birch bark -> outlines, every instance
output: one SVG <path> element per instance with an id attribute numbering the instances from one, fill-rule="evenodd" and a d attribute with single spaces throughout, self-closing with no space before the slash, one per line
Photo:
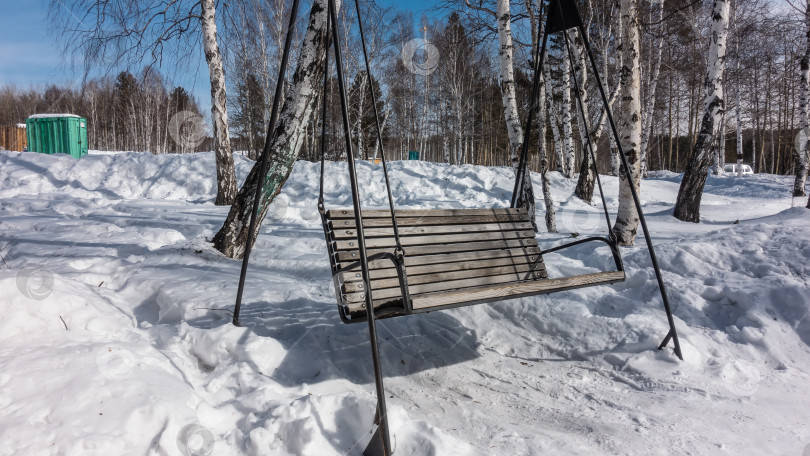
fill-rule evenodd
<path id="1" fill-rule="evenodd" d="M 514 47 L 511 29 L 511 16 L 509 0 L 498 0 L 497 9 L 497 25 L 499 40 L 499 57 L 500 63 L 499 67 L 502 89 L 502 100 L 510 147 L 510 157 L 516 173 L 520 158 L 519 154 L 523 140 L 523 133 L 517 109 L 516 87 L 514 75 Z M 535 200 L 529 167 L 527 165 L 518 201 L 518 206 L 526 208 L 531 217 L 532 223 L 536 231 L 535 212 Z"/>
<path id="2" fill-rule="evenodd" d="M 549 121 L 551 125 L 555 156 L 556 160 L 556 167 L 558 172 L 565 174 L 565 161 L 563 151 L 559 122 L 559 117 L 556 113 L 555 104 L 553 99 L 554 93 L 554 86 L 550 84 L 546 91 L 546 95 L 547 109 L 549 113 Z M 546 69 L 543 76 L 545 81 L 550 81 L 550 75 L 548 69 Z"/>
<path id="3" fill-rule="evenodd" d="M 327 42 L 326 37 L 327 0 L 315 0 L 312 5 L 307 28 L 291 84 L 284 94 L 284 100 L 276 127 L 271 137 L 270 154 L 268 158 L 268 173 L 262 183 L 261 202 L 255 227 L 253 240 L 256 239 L 269 206 L 288 178 L 306 137 L 306 126 L 312 115 L 314 103 L 321 91 L 321 83 L 324 73 L 324 60 Z M 260 162 L 257 162 L 251 170 L 240 190 L 222 227 L 213 239 L 214 247 L 227 256 L 233 258 L 241 258 L 245 251 L 249 221 L 257 186 L 259 185 Z M 338 10 L 341 2 L 337 0 L 335 5 Z"/>
<path id="4" fill-rule="evenodd" d="M 705 111 L 701 124 L 700 131 L 682 180 L 676 202 L 674 215 L 678 220 L 700 223 L 700 204 L 709 166 L 712 159 L 711 153 L 713 143 L 720 133 L 721 120 L 725 107 L 723 85 L 726 56 L 726 44 L 729 26 L 730 1 L 726 0 L 714 0 L 711 15 L 711 40 L 709 48 L 708 65 L 705 82 L 706 96 L 704 103 Z"/>
<path id="5" fill-rule="evenodd" d="M 573 140 L 573 136 L 571 106 L 571 66 L 568 58 L 563 50 L 562 64 L 562 82 L 561 80 L 562 96 L 563 152 L 564 165 L 563 168 L 565 176 L 570 179 L 574 177 L 574 172 L 575 154 Z M 565 45 L 563 42 L 563 49 Z"/>
<path id="6" fill-rule="evenodd" d="M 556 212 L 548 178 L 548 172 L 549 168 L 546 135 L 547 110 L 546 97 L 547 83 L 545 71 L 540 74 L 540 85 L 537 99 L 534 104 L 537 110 L 537 120 L 539 133 L 538 154 L 538 166 L 542 181 L 542 189 L 545 207 L 545 223 L 548 232 L 557 232 L 556 219 Z M 543 0 L 537 0 L 538 12 L 538 21 L 531 12 L 530 4 L 527 0 L 527 9 L 530 13 L 533 33 L 533 49 L 537 49 L 538 42 L 545 33 L 545 23 L 543 15 Z M 535 56 L 535 58 L 547 62 L 547 55 Z"/>
<path id="7" fill-rule="evenodd" d="M 215 0 L 201 0 L 202 15 L 201 22 L 205 57 L 209 67 L 209 75 L 211 87 L 212 119 L 213 123 L 218 190 L 215 205 L 229 205 L 233 203 L 237 193 L 236 177 L 229 135 L 225 79 L 223 62 L 217 39 L 217 30 L 215 14 Z"/>
<path id="8" fill-rule="evenodd" d="M 660 71 L 662 63 L 664 35 L 661 29 L 654 45 L 655 53 L 655 60 L 653 64 L 648 91 L 643 112 L 643 122 L 641 144 L 641 175 L 646 177 L 648 168 L 647 163 L 647 152 L 653 117 L 655 108 L 657 84 L 660 76 Z M 661 24 L 664 19 L 664 0 L 661 0 L 656 6 L 658 14 L 656 21 Z"/>
<path id="9" fill-rule="evenodd" d="M 633 245 L 639 222 L 638 214 L 633 200 L 630 185 L 634 185 L 637 195 L 640 190 L 640 162 L 641 122 L 640 58 L 639 53 L 640 45 L 638 7 L 638 0 L 621 0 L 620 7 L 622 26 L 622 50 L 623 66 L 621 72 L 621 86 L 622 108 L 619 115 L 619 129 L 620 141 L 629 166 L 630 175 L 622 169 L 620 173 L 619 205 L 617 218 L 612 231 L 620 245 Z"/>
<path id="10" fill-rule="evenodd" d="M 808 145 L 808 141 L 810 141 L 810 128 L 808 128 L 808 100 L 810 97 L 810 0 L 806 4 L 805 17 L 806 37 L 805 52 L 800 62 L 800 130 L 794 154 L 795 168 L 795 178 L 793 192 L 793 196 L 805 196 L 805 184 L 808 173 L 808 163 L 810 160 L 810 151 Z"/>
<path id="11" fill-rule="evenodd" d="M 596 177 L 590 154 L 586 153 L 580 167 L 580 172 L 574 194 L 590 204 L 593 197 Z M 608 107 L 602 106 L 599 116 L 589 124 L 592 129 L 591 136 L 591 142 L 594 146 L 593 152 L 598 161 L 597 147 L 607 122 L 607 108 L 611 109 L 611 113 L 620 91 L 621 85 L 617 83 L 609 94 Z M 614 59 L 609 37 L 613 37 L 612 28 L 613 9 L 619 7 L 611 5 L 607 14 L 609 24 L 606 31 L 600 34 L 601 43 L 599 47 L 603 48 L 602 78 L 601 82 L 605 89 L 609 90 L 608 76 L 609 60 Z M 588 108 L 587 77 L 587 56 L 580 45 L 574 45 L 572 48 L 575 60 L 583 70 L 580 84 L 583 88 L 583 102 L 585 112 L 590 112 Z M 613 175 L 618 175 L 618 156 L 613 153 L 615 149 L 612 135 L 609 135 L 611 142 L 611 162 Z M 617 21 L 619 24 L 616 31 L 614 49 L 620 49 L 621 21 Z M 621 53 L 615 58 L 617 70 L 621 70 L 622 64 Z M 583 148 L 587 147 L 583 141 Z"/>
<path id="12" fill-rule="evenodd" d="M 736 106 L 735 110 L 736 124 L 736 150 L 737 176 L 742 177 L 743 151 L 743 135 L 741 111 L 741 81 L 738 81 L 736 89 Z M 739 45 L 740 39 L 736 17 L 736 7 L 734 11 L 735 18 L 734 22 L 735 26 L 736 66 L 736 71 L 737 75 L 740 75 L 740 60 Z"/>

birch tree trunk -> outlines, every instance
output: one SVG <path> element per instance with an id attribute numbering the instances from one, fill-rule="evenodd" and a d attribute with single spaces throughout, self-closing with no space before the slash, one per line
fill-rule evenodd
<path id="1" fill-rule="evenodd" d="M 218 190 L 215 205 L 229 205 L 233 203 L 237 193 L 236 177 L 229 135 L 225 78 L 223 62 L 217 39 L 217 30 L 215 14 L 215 0 L 201 0 L 202 15 L 201 22 L 205 57 L 209 67 L 209 73 L 211 88 L 211 110 L 213 125 Z"/>
<path id="2" fill-rule="evenodd" d="M 497 25 L 499 40 L 500 73 L 502 88 L 502 100 L 510 147 L 510 157 L 516 173 L 520 158 L 520 152 L 523 140 L 523 133 L 517 108 L 516 87 L 514 75 L 514 47 L 511 29 L 511 17 L 509 0 L 498 0 L 497 9 Z M 531 174 L 527 165 L 522 185 L 518 199 L 518 207 L 525 207 L 531 216 L 532 226 L 537 230 L 535 218 L 535 202 Z"/>
<path id="3" fill-rule="evenodd" d="M 600 34 L 602 40 L 601 47 L 603 48 L 602 77 L 601 83 L 605 89 L 609 90 L 608 72 L 609 62 L 614 53 L 614 49 L 621 49 L 621 21 L 616 21 L 618 26 L 614 37 L 612 30 L 613 21 L 611 12 L 607 30 Z M 580 172 L 574 194 L 590 204 L 594 194 L 596 178 L 595 169 L 589 153 L 586 153 L 580 167 Z M 610 93 L 607 107 L 603 106 L 598 117 L 589 125 L 595 130 L 591 132 L 591 141 L 594 157 L 598 159 L 598 145 L 607 122 L 608 109 L 612 111 L 620 92 L 621 86 L 617 83 Z M 591 112 L 587 109 L 588 103 L 587 80 L 587 68 L 588 64 L 583 42 L 582 46 L 578 45 L 573 46 L 574 58 L 582 69 L 582 76 L 580 84 L 583 88 L 583 104 L 585 112 Z M 615 152 L 615 146 L 612 133 L 610 137 L 610 152 L 612 171 L 612 175 L 617 176 L 619 167 L 618 156 Z M 616 58 L 616 69 L 621 71 L 622 63 L 621 52 Z M 616 38 L 613 46 L 609 46 L 610 37 Z"/>
<path id="4" fill-rule="evenodd" d="M 808 128 L 808 98 L 810 98 L 810 0 L 807 0 L 805 15 L 806 36 L 805 51 L 800 62 L 800 129 L 794 154 L 795 166 L 795 179 L 794 183 L 793 196 L 805 196 L 805 184 L 808 173 L 808 163 L 810 160 L 810 151 L 808 147 L 808 141 L 810 141 L 810 128 Z"/>
<path id="5" fill-rule="evenodd" d="M 741 111 L 741 81 L 738 81 L 736 88 L 736 107 L 735 111 L 736 123 L 736 150 L 737 176 L 742 177 L 743 151 L 743 135 Z M 735 26 L 736 64 L 736 73 L 740 75 L 740 60 L 739 45 L 740 39 L 737 20 L 736 17 L 736 6 L 734 10 L 735 18 Z"/>
<path id="6" fill-rule="evenodd" d="M 306 126 L 312 115 L 314 102 L 320 93 L 324 72 L 324 61 L 327 40 L 326 36 L 327 0 L 315 0 L 312 6 L 304 40 L 290 87 L 285 92 L 285 97 L 275 130 L 272 134 L 268 160 L 268 173 L 262 183 L 261 202 L 255 227 L 253 240 L 257 238 L 261 224 L 267 212 L 269 206 L 288 178 L 298 157 L 306 135 Z M 252 168 L 240 190 L 222 227 L 213 239 L 214 247 L 227 256 L 233 258 L 241 258 L 245 250 L 250 216 L 257 187 L 259 183 L 260 161 Z M 336 1 L 336 8 L 340 7 L 340 1 Z"/>
<path id="7" fill-rule="evenodd" d="M 581 139 L 583 151 L 583 160 L 580 166 L 580 173 L 574 193 L 577 197 L 590 204 L 593 197 L 596 177 L 593 164 L 587 144 L 587 138 L 581 134 Z M 580 45 L 572 41 L 572 48 L 575 62 L 578 62 L 582 75 L 579 80 L 583 110 L 586 113 L 590 113 L 589 106 L 589 95 L 587 89 L 587 63 L 585 53 Z M 591 130 L 590 141 L 592 145 L 594 157 L 596 158 L 598 145 L 607 122 L 607 107 L 603 106 L 597 118 L 589 123 Z M 609 96 L 608 105 L 611 110 L 619 94 L 620 87 L 618 84 Z M 604 76 L 603 87 L 608 88 L 607 80 Z"/>
<path id="8" fill-rule="evenodd" d="M 662 62 L 664 37 L 662 27 L 659 30 L 660 35 L 655 40 L 655 61 L 654 61 L 647 95 L 643 112 L 643 122 L 641 142 L 641 175 L 646 177 L 648 168 L 647 163 L 647 152 L 653 117 L 655 108 L 657 84 L 659 79 Z M 662 0 L 657 6 L 658 14 L 656 21 L 659 23 L 663 23 L 664 1 Z"/>
<path id="9" fill-rule="evenodd" d="M 724 110 L 721 118 L 720 119 L 720 133 L 717 137 L 717 150 L 714 157 L 715 164 L 714 165 L 714 174 L 718 175 L 723 172 L 723 169 L 726 165 L 726 111 Z M 725 93 L 725 88 L 723 90 Z"/>
<path id="10" fill-rule="evenodd" d="M 752 160 L 751 167 L 754 173 L 758 172 L 756 167 L 757 161 L 757 143 L 758 121 L 757 114 L 755 108 L 754 115 L 754 119 L 752 119 Z M 758 87 L 757 89 L 756 84 L 752 92 L 758 92 Z"/>
<path id="11" fill-rule="evenodd" d="M 575 159 L 575 154 L 573 140 L 572 118 L 571 107 L 571 65 L 564 50 L 563 52 L 562 61 L 562 79 L 561 83 L 562 91 L 562 105 L 563 141 L 563 168 L 565 176 L 570 179 L 574 177 Z M 565 49 L 565 43 L 562 48 Z M 562 33 L 568 33 L 567 31 Z"/>
<path id="12" fill-rule="evenodd" d="M 610 148 L 611 168 L 611 172 L 613 176 L 619 176 L 620 174 L 621 163 L 617 146 L 616 148 L 615 140 L 611 134 L 610 136 Z"/>
<path id="13" fill-rule="evenodd" d="M 682 180 L 676 202 L 674 216 L 680 220 L 699 223 L 700 219 L 700 204 L 711 158 L 711 152 L 713 143 L 719 134 L 721 120 L 725 107 L 725 103 L 723 91 L 723 83 L 726 55 L 726 43 L 729 25 L 730 2 L 726 0 L 714 0 L 711 15 L 712 24 L 707 73 L 705 83 L 706 90 L 705 111 L 701 125 L 700 131 Z"/>
<path id="14" fill-rule="evenodd" d="M 580 45 L 575 39 L 571 41 L 571 50 L 578 67 L 574 69 L 574 74 L 579 74 L 578 83 L 580 91 L 578 98 L 581 104 L 580 123 L 580 138 L 583 152 L 580 172 L 574 194 L 584 201 L 590 204 L 593 196 L 594 184 L 595 179 L 590 152 L 593 151 L 595 157 L 597 152 L 598 136 L 601 132 L 601 125 L 596 126 L 597 132 L 591 131 L 586 127 L 586 121 L 588 121 L 587 127 L 594 128 L 585 116 L 589 116 L 590 111 L 588 103 L 587 77 L 588 73 L 586 61 Z M 601 122 L 600 118 L 597 122 Z"/>
<path id="15" fill-rule="evenodd" d="M 556 212 L 548 178 L 548 159 L 546 139 L 546 105 L 544 101 L 546 96 L 546 83 L 544 75 L 541 74 L 540 88 L 537 106 L 538 106 L 539 142 L 538 148 L 539 162 L 539 170 L 542 180 L 542 190 L 544 198 L 545 210 L 545 220 L 547 231 L 553 233 L 557 233 L 556 218 Z"/>
<path id="16" fill-rule="evenodd" d="M 536 119 L 539 131 L 538 156 L 538 166 L 542 181 L 542 189 L 545 207 L 545 220 L 547 232 L 557 233 L 556 220 L 556 212 L 548 178 L 548 155 L 546 137 L 547 108 L 546 99 L 547 83 L 545 71 L 540 74 L 540 85 L 537 100 L 533 103 L 536 108 Z M 536 21 L 529 4 L 527 1 L 527 9 L 530 15 L 533 33 L 533 49 L 537 49 L 538 42 L 545 33 L 544 8 L 542 0 L 536 0 L 539 14 Z M 540 59 L 547 62 L 547 49 L 546 55 L 534 57 Z"/>
<path id="17" fill-rule="evenodd" d="M 623 168 L 620 172 L 619 206 L 617 218 L 612 231 L 620 245 L 633 246 L 639 222 L 638 214 L 633 200 L 630 185 L 634 185 L 637 195 L 640 190 L 640 168 L 641 112 L 640 61 L 639 51 L 640 45 L 638 7 L 638 0 L 621 0 L 620 9 L 622 24 L 622 50 L 623 66 L 621 72 L 621 95 L 623 102 L 619 118 L 619 130 L 621 145 L 629 165 L 630 176 Z"/>
<path id="18" fill-rule="evenodd" d="M 550 85 L 546 91 L 547 110 L 549 113 L 549 121 L 551 125 L 553 142 L 556 161 L 556 167 L 558 172 L 565 174 L 565 161 L 563 153 L 562 141 L 560 132 L 559 121 L 559 116 L 557 116 L 553 97 L 553 85 Z M 548 70 L 543 74 L 544 80 L 549 81 L 550 79 Z"/>
<path id="19" fill-rule="evenodd" d="M 383 118 L 380 125 L 380 136 L 384 136 L 386 125 L 391 113 L 391 110 L 387 102 L 383 110 Z M 375 143 L 373 159 L 376 160 L 379 156 L 380 152 L 382 151 L 381 147 L 380 138 L 375 134 Z"/>

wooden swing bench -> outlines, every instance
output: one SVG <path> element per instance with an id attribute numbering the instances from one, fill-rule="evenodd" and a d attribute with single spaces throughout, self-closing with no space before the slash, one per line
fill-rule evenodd
<path id="1" fill-rule="evenodd" d="M 369 269 L 369 277 L 376 318 L 428 312 L 442 309 L 548 293 L 596 285 L 609 284 L 623 281 L 626 275 L 617 261 L 618 270 L 560 278 L 549 279 L 528 213 L 524 208 L 485 209 L 395 210 L 402 247 L 406 251 L 400 268 L 397 263 L 391 213 L 387 210 L 362 210 Z M 366 321 L 366 294 L 369 290 L 362 277 L 355 214 L 352 209 L 327 210 L 324 217 L 324 227 L 341 319 L 348 323 Z M 582 241 L 605 240 L 597 237 Z"/>

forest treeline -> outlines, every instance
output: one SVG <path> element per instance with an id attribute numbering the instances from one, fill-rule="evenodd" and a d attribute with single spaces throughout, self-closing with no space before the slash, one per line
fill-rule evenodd
<path id="1" fill-rule="evenodd" d="M 385 147 L 388 159 L 407 159 L 409 150 L 420 151 L 422 159 L 456 164 L 509 165 L 509 143 L 501 100 L 502 94 L 498 71 L 498 43 L 494 22 L 486 18 L 487 1 L 443 0 L 434 11 L 440 19 L 414 18 L 411 14 L 367 2 L 364 18 L 372 66 L 372 82 L 382 92 L 377 108 L 383 122 Z M 719 162 L 736 161 L 739 142 L 744 163 L 752 164 L 757 172 L 792 174 L 794 141 L 799 129 L 799 60 L 804 53 L 803 14 L 768 0 L 735 0 L 729 30 L 724 88 L 727 95 L 722 127 L 723 137 L 716 148 Z M 642 99 L 649 121 L 644 125 L 646 168 L 683 171 L 697 139 L 704 108 L 707 48 L 710 38 L 710 2 L 687 0 L 640 1 Z M 281 18 L 289 2 L 249 0 L 234 2 L 224 9 L 222 45 L 225 51 L 231 110 L 242 120 L 235 129 L 259 150 L 263 141 L 283 34 Z M 561 38 L 551 41 L 548 57 L 549 105 L 546 139 L 551 169 L 566 171 L 567 155 L 574 155 L 568 170 L 578 170 L 582 149 L 580 117 Z M 375 156 L 373 112 L 364 84 L 368 76 L 363 69 L 353 8 L 340 9 L 345 35 L 345 53 L 354 140 L 361 158 Z M 617 35 L 619 2 L 581 1 L 581 7 L 599 65 L 609 88 L 618 85 L 620 66 Z M 527 112 L 531 87 L 531 43 L 538 23 L 533 2 L 512 2 L 512 17 L 515 40 L 515 76 L 520 113 Z M 339 101 L 335 86 L 331 90 L 328 144 L 331 159 L 342 159 Z M 617 159 L 611 160 L 609 135 L 601 134 L 597 156 L 600 172 L 616 173 Z M 320 120 L 314 118 L 302 155 L 309 160 L 317 160 Z M 587 80 L 582 93 L 597 96 L 594 78 Z M 593 99 L 589 114 L 598 119 L 599 104 Z M 530 167 L 539 168 L 535 153 Z M 582 79 L 582 64 L 575 69 Z M 620 110 L 621 99 L 612 106 Z"/>
<path id="2" fill-rule="evenodd" d="M 50 85 L 44 88 L 19 89 L 13 86 L 0 87 L 0 125 L 22 124 L 29 115 L 44 113 L 68 113 L 87 118 L 88 137 L 90 148 L 100 150 L 148 151 L 155 153 L 182 153 L 210 149 L 210 139 L 197 147 L 190 148 L 188 142 L 176 141 L 172 138 L 170 123 L 175 114 L 182 112 L 194 113 L 202 123 L 202 113 L 197 103 L 184 87 L 168 87 L 161 76 L 156 71 L 143 71 L 138 77 L 127 71 L 122 71 L 117 76 L 91 79 L 78 87 Z M 197 126 L 187 124 L 174 127 L 180 132 Z"/>
<path id="3" fill-rule="evenodd" d="M 50 21 L 59 32 L 67 54 L 83 55 L 86 72 L 109 61 L 125 66 L 181 66 L 202 44 L 211 88 L 211 121 L 218 187 L 215 204 L 232 206 L 213 242 L 216 248 L 230 257 L 239 257 L 249 249 L 268 207 L 288 178 L 295 159 L 316 159 L 322 149 L 329 159 L 345 159 L 344 146 L 364 160 L 385 152 L 389 159 L 403 159 L 415 150 L 426 160 L 455 164 L 512 165 L 519 181 L 512 203 L 527 210 L 537 228 L 533 183 L 523 173 L 536 170 L 541 177 L 547 231 L 557 231 L 547 173 L 556 170 L 577 181 L 574 195 L 592 204 L 597 172 L 619 175 L 619 205 L 612 233 L 619 245 L 632 245 L 640 223 L 640 179 L 648 170 L 667 169 L 684 173 L 674 211 L 676 219 L 698 223 L 703 189 L 711 164 L 717 173 L 728 159 L 751 164 L 756 172 L 795 173 L 794 196 L 804 196 L 808 165 L 810 76 L 810 3 L 770 0 L 563 0 L 438 0 L 430 15 L 418 19 L 398 2 L 386 9 L 373 0 L 313 0 L 306 23 L 298 13 L 298 0 L 176 0 L 166 9 L 161 3 L 118 0 L 52 0 Z M 336 40 L 343 58 L 340 86 L 348 85 L 347 117 L 337 101 L 335 66 L 323 66 Z M 240 149 L 261 158 L 238 189 L 232 152 Z M 94 18 L 94 27 L 78 27 L 70 18 L 73 9 Z M 564 21 L 550 26 L 552 36 L 545 47 L 545 18 Z M 365 39 L 361 39 L 358 13 L 364 16 Z M 575 17 L 574 31 L 561 16 Z M 267 124 L 272 124 L 272 137 L 264 138 Z M 552 14 L 556 7 L 568 12 Z"/>
<path id="4" fill-rule="evenodd" d="M 339 14 L 344 41 L 352 133 L 360 158 L 372 158 L 376 149 L 372 105 L 365 89 L 368 78 L 381 95 L 377 107 L 383 126 L 385 149 L 388 159 L 407 159 L 409 150 L 419 151 L 422 159 L 456 164 L 509 165 L 509 140 L 503 114 L 501 82 L 498 71 L 498 43 L 494 22 L 486 18 L 487 1 L 441 0 L 429 16 L 418 18 L 405 11 L 364 1 L 367 39 L 373 74 L 363 71 L 354 9 L 341 7 Z M 727 98 L 717 161 L 736 160 L 739 143 L 743 159 L 758 172 L 792 174 L 794 141 L 799 128 L 799 60 L 803 54 L 802 17 L 797 11 L 768 0 L 737 0 L 733 5 L 724 85 Z M 706 51 L 709 40 L 709 2 L 686 0 L 640 1 L 642 98 L 651 120 L 644 125 L 646 169 L 683 170 L 697 139 L 703 109 Z M 92 79 L 80 86 L 22 90 L 11 87 L 0 88 L 0 124 L 22 122 L 30 113 L 65 111 L 87 117 L 91 148 L 115 150 L 140 150 L 160 153 L 188 151 L 170 139 L 168 122 L 176 111 L 201 112 L 197 102 L 181 87 L 169 88 L 157 72 L 145 69 L 134 74 L 124 71 L 116 76 Z M 218 6 L 219 43 L 224 60 L 232 148 L 254 158 L 263 146 L 291 0 L 241 0 Z M 568 61 L 562 57 L 562 39 L 551 41 L 547 68 L 549 110 L 545 120 L 550 169 L 570 174 L 578 170 L 582 154 L 581 125 Z M 617 47 L 618 1 L 581 1 L 581 7 L 603 77 L 609 89 L 617 86 L 621 64 Z M 532 63 L 531 44 L 539 22 L 533 2 L 513 2 L 512 19 L 515 38 L 515 75 L 519 112 L 528 110 Z M 343 159 L 338 89 L 332 86 L 329 108 L 327 148 L 329 159 Z M 600 135 L 597 152 L 599 172 L 615 173 L 618 165 L 607 134 Z M 313 115 L 301 157 L 312 160 L 318 159 L 320 119 Z M 592 77 L 584 83 L 583 94 L 596 94 L 595 82 Z M 591 99 L 589 115 L 598 118 L 599 103 Z M 302 34 L 300 30 L 292 52 L 299 52 Z M 532 154 L 531 169 L 538 170 L 537 154 Z M 210 137 L 199 149 L 213 148 Z"/>

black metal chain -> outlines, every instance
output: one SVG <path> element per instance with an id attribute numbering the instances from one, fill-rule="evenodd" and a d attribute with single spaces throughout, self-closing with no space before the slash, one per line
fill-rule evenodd
<path id="1" fill-rule="evenodd" d="M 512 208 L 516 208 L 524 183 L 524 178 L 527 171 L 527 160 L 531 128 L 534 113 L 539 91 L 540 77 L 543 71 L 544 60 L 540 57 L 535 65 L 531 98 L 531 104 L 527 117 L 526 129 L 524 135 L 521 154 L 514 188 L 511 203 Z M 548 36 L 548 30 L 543 33 L 542 43 L 538 41 L 538 48 L 535 55 L 540 56 L 544 55 L 546 48 Z"/>
<path id="2" fill-rule="evenodd" d="M 579 83 L 574 62 L 573 53 L 570 45 L 567 30 L 562 32 L 564 36 L 564 39 L 570 65 L 572 69 L 572 73 L 576 94 L 579 109 L 586 135 L 586 141 L 591 161 L 592 167 L 598 186 L 607 226 L 608 237 L 615 241 L 615 237 L 612 232 L 611 222 L 600 178 L 596 164 L 596 159 L 591 138 L 591 130 L 589 124 L 588 116 L 585 110 Z M 582 158 L 588 160 L 587 155 Z M 610 109 L 607 105 L 604 109 Z M 584 67 L 582 71 L 586 71 Z M 563 23 L 565 21 L 563 16 Z"/>
<path id="3" fill-rule="evenodd" d="M 278 115 L 290 51 L 300 0 L 293 0 L 282 59 L 279 68 L 279 74 L 271 112 L 271 117 L 262 154 L 260 158 L 259 173 L 256 190 L 250 215 L 243 258 L 233 318 L 233 324 L 239 327 L 239 317 L 248 264 L 253 242 L 255 226 L 257 221 L 264 182 L 266 176 L 269 157 Z"/>
<path id="4" fill-rule="evenodd" d="M 330 35 L 331 17 L 327 13 L 326 36 L 326 46 L 324 72 L 324 83 L 322 105 L 322 126 L 320 150 L 321 154 L 321 158 L 320 163 L 321 167 L 320 172 L 318 208 L 321 214 L 325 213 L 324 200 L 324 177 L 325 163 L 326 143 L 327 121 L 327 104 L 329 93 L 329 75 L 330 71 L 329 60 L 329 53 L 332 40 Z"/>
<path id="5" fill-rule="evenodd" d="M 377 107 L 377 100 L 375 91 L 374 91 L 372 78 L 363 27 L 362 16 L 359 4 L 359 0 L 355 0 L 356 11 L 364 59 L 369 90 L 372 102 L 372 107 L 374 114 L 377 138 L 380 149 L 381 156 L 381 160 L 389 205 L 391 213 L 392 225 L 396 246 L 396 252 L 402 255 L 404 253 L 399 234 L 398 227 L 390 184 L 385 155 L 381 129 Z"/>

